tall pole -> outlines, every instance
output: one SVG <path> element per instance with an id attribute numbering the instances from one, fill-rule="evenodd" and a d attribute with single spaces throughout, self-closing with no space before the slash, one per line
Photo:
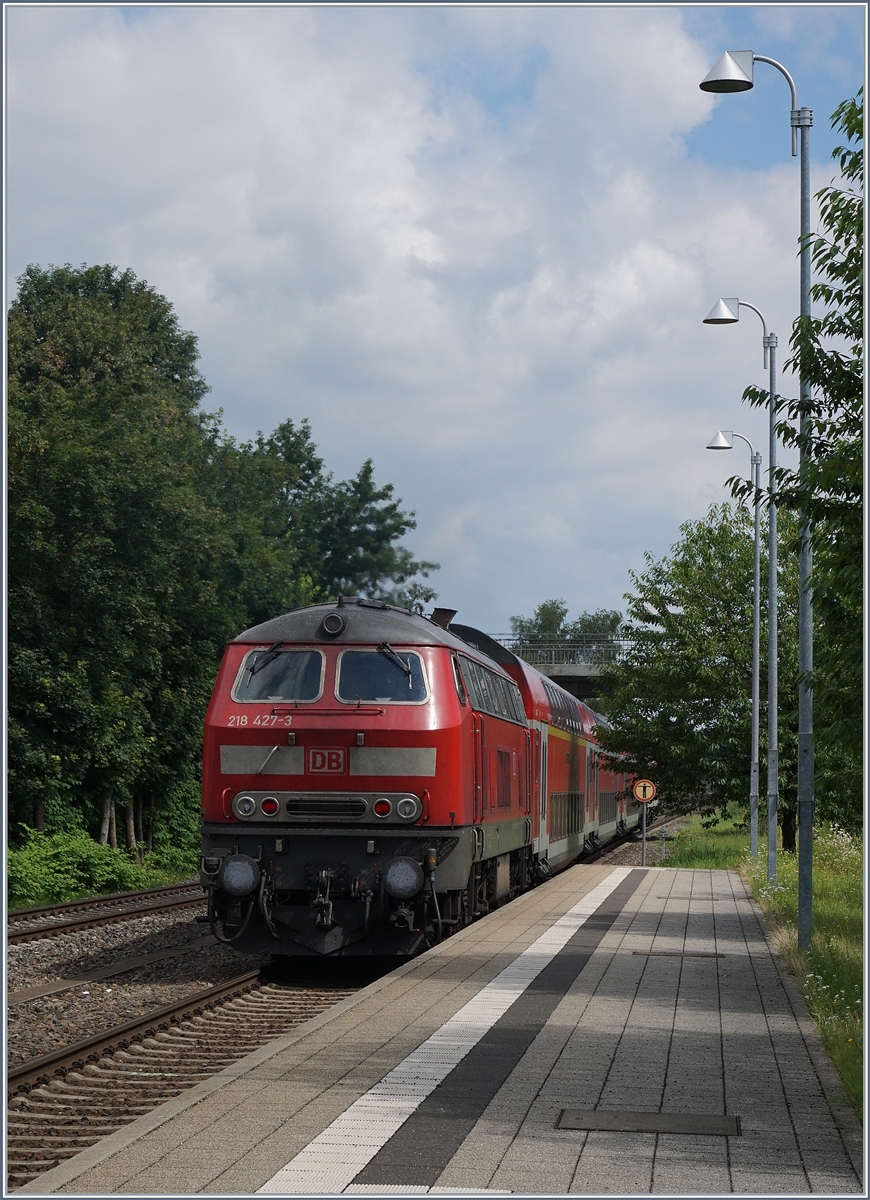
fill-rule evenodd
<path id="1" fill-rule="evenodd" d="M 811 517 L 806 508 L 800 515 L 799 611 L 798 616 L 799 649 L 798 816 L 800 835 L 798 862 L 798 945 L 803 948 L 809 944 L 812 927 L 812 833 L 814 801 L 813 700 L 810 680 L 813 663 Z M 702 90 L 717 93 L 743 92 L 753 87 L 754 62 L 764 62 L 776 68 L 788 80 L 791 96 L 792 155 L 797 156 L 798 129 L 800 133 L 800 315 L 807 324 L 811 315 L 810 180 L 809 131 L 812 125 L 812 110 L 805 107 L 798 108 L 796 87 L 787 69 L 774 59 L 748 51 L 727 51 L 700 84 Z M 800 385 L 801 482 L 806 486 L 810 463 L 811 399 L 809 382 L 802 374 Z"/>
<path id="2" fill-rule="evenodd" d="M 760 565 L 761 453 L 753 452 L 751 457 L 755 492 L 754 533 L 753 611 L 752 674 L 751 757 L 750 782 L 750 853 L 752 858 L 757 858 L 758 849 L 759 769 L 760 642 Z"/>
<path id="3" fill-rule="evenodd" d="M 799 639 L 798 820 L 799 832 L 798 877 L 798 946 L 804 948 L 810 944 L 812 931 L 812 880 L 814 791 L 813 697 L 810 678 L 813 667 L 812 535 L 809 513 L 801 513 L 800 537 L 798 633 Z M 790 116 L 792 125 L 800 128 L 800 186 L 801 208 L 800 294 L 801 318 L 808 323 L 811 312 L 810 184 L 810 132 L 813 111 L 805 107 L 797 109 L 796 104 Z M 801 415 L 800 420 L 801 448 L 799 469 L 805 487 L 811 454 L 808 443 L 811 432 L 811 391 L 809 382 L 802 373 L 800 384 Z"/>
<path id="4" fill-rule="evenodd" d="M 765 346 L 769 354 L 769 445 L 768 616 L 768 697 L 767 711 L 768 739 L 767 764 L 767 872 L 769 881 L 775 880 L 777 872 L 777 844 L 779 767 L 778 738 L 778 540 L 776 496 L 777 488 L 775 473 L 777 462 L 776 414 L 775 409 L 777 335 L 771 334 L 764 337 Z"/>
<path id="5" fill-rule="evenodd" d="M 758 851 L 759 779 L 759 720 L 760 698 L 760 524 L 761 502 L 761 470 L 762 456 L 744 435 L 729 430 L 732 441 L 721 429 L 716 437 L 708 444 L 707 449 L 716 450 L 731 450 L 734 436 L 745 442 L 750 449 L 751 457 L 750 481 L 755 494 L 754 513 L 753 611 L 752 633 L 751 736 L 749 808 L 750 814 L 750 855 L 756 859 Z M 769 354 L 769 341 L 765 327 L 765 354 Z"/>
<path id="6" fill-rule="evenodd" d="M 737 298 L 720 301 L 705 319 L 705 323 L 724 324 L 736 322 L 741 307 L 750 308 L 762 321 L 764 361 L 769 373 L 769 498 L 768 581 L 768 669 L 767 706 L 768 729 L 767 764 L 767 872 L 769 881 L 775 880 L 777 871 L 777 839 L 779 784 L 778 685 L 778 540 L 776 496 L 777 490 L 776 470 L 777 464 L 776 364 L 777 335 L 768 331 L 764 315 L 755 305 Z M 758 508 L 756 504 L 756 554 L 758 554 Z M 750 823 L 750 843 L 752 849 L 752 823 Z M 752 811 L 752 800 L 750 791 L 750 815 Z M 757 749 L 753 757 L 757 763 Z M 756 503 L 760 496 L 756 490 Z"/>

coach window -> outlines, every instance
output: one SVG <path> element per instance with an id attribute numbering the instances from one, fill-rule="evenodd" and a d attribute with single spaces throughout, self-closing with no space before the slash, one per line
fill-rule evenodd
<path id="1" fill-rule="evenodd" d="M 247 653 L 231 694 L 235 700 L 241 702 L 287 701 L 304 702 L 315 702 L 322 693 L 324 665 L 324 655 L 319 650 L 289 650 L 264 648 Z"/>
<path id="2" fill-rule="evenodd" d="M 336 694 L 338 699 L 345 702 L 404 703 L 423 703 L 428 698 L 422 663 L 417 653 L 395 649 L 385 644 L 377 650 L 356 651 L 345 650 L 339 658 Z"/>
<path id="3" fill-rule="evenodd" d="M 488 681 L 493 701 L 494 708 L 496 715 L 506 718 L 510 716 L 506 694 L 505 681 L 500 677 L 492 673 L 488 673 Z"/>

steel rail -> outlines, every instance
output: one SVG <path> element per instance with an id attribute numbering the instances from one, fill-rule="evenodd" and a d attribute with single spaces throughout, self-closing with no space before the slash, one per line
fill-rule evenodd
<path id="1" fill-rule="evenodd" d="M 7 929 L 6 944 L 11 944 L 50 937 L 62 933 L 87 929 L 134 919 L 154 913 L 203 904 L 205 900 L 204 893 L 193 896 L 179 896 L 124 909 L 112 909 L 104 913 L 97 912 L 63 921 L 49 922 L 21 929 L 13 927 Z"/>
<path id="2" fill-rule="evenodd" d="M 153 888 L 106 894 L 47 905 L 8 910 L 7 919 L 12 921 L 55 912 L 83 909 L 109 903 L 140 899 L 149 896 L 158 896 L 190 889 L 199 885 L 199 880 L 193 878 L 172 884 L 162 885 Z"/>

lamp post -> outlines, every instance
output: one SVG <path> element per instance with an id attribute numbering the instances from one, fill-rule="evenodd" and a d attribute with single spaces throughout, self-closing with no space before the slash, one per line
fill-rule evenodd
<path id="1" fill-rule="evenodd" d="M 758 849 L 759 750 L 760 650 L 760 551 L 761 453 L 755 451 L 749 439 L 738 433 L 720 430 L 707 446 L 708 450 L 729 450 L 733 448 L 733 438 L 737 437 L 748 445 L 751 453 L 752 481 L 755 491 L 754 524 L 753 622 L 752 657 L 751 756 L 750 769 L 750 853 L 752 858 L 757 857 Z"/>
<path id="2" fill-rule="evenodd" d="M 797 802 L 799 835 L 798 887 L 798 946 L 803 948 L 809 945 L 812 929 L 812 837 L 814 798 L 813 697 L 809 680 L 813 665 L 812 590 L 812 553 L 809 517 L 802 513 L 800 528 L 799 595 L 798 627 L 799 643 L 799 676 L 798 693 L 799 709 Z M 807 107 L 798 108 L 796 87 L 790 73 L 776 60 L 748 51 L 725 52 L 699 86 L 703 90 L 720 94 L 752 89 L 754 62 L 763 62 L 776 68 L 788 81 L 791 97 L 792 156 L 797 156 L 797 130 L 800 129 L 800 316 L 808 321 L 811 315 L 810 278 L 811 270 L 810 221 L 810 161 L 809 140 L 813 111 Z M 800 470 L 803 475 L 809 466 L 808 443 L 811 431 L 811 397 L 809 380 L 800 378 L 800 423 L 801 445 Z"/>
<path id="3" fill-rule="evenodd" d="M 769 369 L 769 503 L 768 574 L 768 694 L 767 803 L 767 872 L 769 881 L 776 879 L 777 865 L 777 832 L 779 787 L 778 684 L 778 544 L 775 470 L 777 462 L 776 419 L 773 399 L 776 394 L 776 360 L 777 336 L 768 332 L 764 316 L 756 307 L 735 297 L 719 299 L 703 322 L 709 324 L 730 324 L 739 321 L 739 307 L 744 306 L 755 312 L 762 322 L 763 332 L 764 366 Z"/>

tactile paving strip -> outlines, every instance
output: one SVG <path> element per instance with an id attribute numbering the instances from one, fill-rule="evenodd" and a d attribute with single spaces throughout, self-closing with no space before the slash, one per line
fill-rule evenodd
<path id="1" fill-rule="evenodd" d="M 323 1192 L 342 1193 L 382 1147 L 511 1006 L 633 869 L 617 868 L 567 912 L 408 1057 L 353 1104 L 259 1189 L 259 1193 L 293 1195 Z M 360 1117 L 369 1118 L 360 1129 Z"/>

